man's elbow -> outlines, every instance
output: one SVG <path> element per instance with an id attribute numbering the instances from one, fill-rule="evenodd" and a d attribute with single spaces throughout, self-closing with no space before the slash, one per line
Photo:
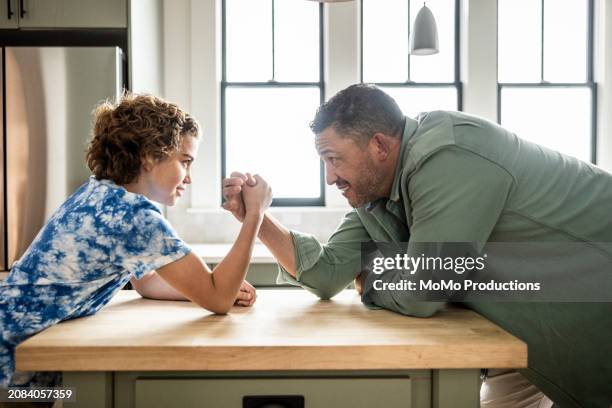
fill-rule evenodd
<path id="1" fill-rule="evenodd" d="M 304 288 L 318 297 L 322 300 L 328 300 L 330 299 L 342 291 L 345 288 L 312 288 L 306 287 Z"/>
<path id="2" fill-rule="evenodd" d="M 427 318 L 431 317 L 436 314 L 439 310 L 443 308 L 445 304 L 444 302 L 409 302 L 409 303 L 398 305 L 398 306 L 396 311 L 404 315 L 422 318 Z"/>

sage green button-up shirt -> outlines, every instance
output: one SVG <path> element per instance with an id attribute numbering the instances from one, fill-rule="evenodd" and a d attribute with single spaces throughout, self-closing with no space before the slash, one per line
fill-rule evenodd
<path id="1" fill-rule="evenodd" d="M 278 282 L 299 285 L 322 298 L 330 298 L 343 289 L 361 272 L 361 243 L 369 241 L 388 242 L 409 242 L 408 253 L 412 244 L 420 242 L 513 242 L 580 241 L 596 244 L 612 242 L 612 175 L 594 166 L 523 140 L 493 123 L 463 113 L 437 111 L 419 115 L 417 120 L 406 118 L 398 163 L 390 197 L 353 210 L 346 214 L 326 244 L 321 244 L 311 235 L 291 230 L 295 248 L 296 279 L 280 267 Z M 529 349 L 529 369 L 523 373 L 561 407 L 608 407 L 612 402 L 612 305 L 608 303 L 489 303 L 466 304 L 526 342 Z M 374 308 L 380 307 L 408 315 L 425 317 L 433 315 L 442 303 L 412 301 L 409 291 L 375 291 L 366 289 L 362 298 L 365 305 Z M 612 253 L 608 244 L 600 249 L 609 257 L 612 275 Z M 390 271 L 382 275 L 386 281 L 398 280 Z"/>

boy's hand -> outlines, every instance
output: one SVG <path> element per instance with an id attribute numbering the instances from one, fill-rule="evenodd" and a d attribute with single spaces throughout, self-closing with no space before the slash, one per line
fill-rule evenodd
<path id="1" fill-rule="evenodd" d="M 253 305 L 255 302 L 257 297 L 256 290 L 250 283 L 245 280 L 242 283 L 234 304 L 240 306 L 248 307 Z"/>
<path id="2" fill-rule="evenodd" d="M 233 214 L 238 221 L 242 222 L 244 219 L 246 211 L 242 197 L 242 189 L 248 178 L 244 174 L 237 172 L 233 172 L 229 178 L 226 178 L 222 180 L 224 202 L 222 206 Z"/>

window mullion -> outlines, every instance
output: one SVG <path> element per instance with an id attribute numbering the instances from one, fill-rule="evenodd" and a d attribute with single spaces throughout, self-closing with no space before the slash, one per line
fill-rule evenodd
<path id="1" fill-rule="evenodd" d="M 545 17 L 544 19 L 545 6 L 544 4 L 545 0 L 541 0 L 541 31 L 540 35 L 541 53 L 540 58 L 541 56 L 540 82 L 545 82 L 544 79 L 544 48 L 545 50 L 544 41 L 544 31 Z"/>
<path id="2" fill-rule="evenodd" d="M 460 25 L 461 17 L 460 0 L 455 0 L 454 36 L 454 43 L 455 47 L 454 58 L 454 79 L 455 85 L 457 92 L 457 110 L 463 111 L 463 87 L 461 83 L 461 67 L 460 63 L 461 47 L 461 29 Z"/>
<path id="3" fill-rule="evenodd" d="M 272 75 L 271 80 L 275 82 L 275 0 L 271 0 L 272 24 L 272 37 L 271 35 L 272 41 Z"/>
<path id="4" fill-rule="evenodd" d="M 407 2 L 407 32 L 408 36 L 407 49 L 407 82 L 411 82 L 411 77 L 410 73 L 411 73 L 410 65 L 411 61 L 410 44 L 411 29 L 410 10 L 410 0 L 406 0 Z"/>
<path id="5" fill-rule="evenodd" d="M 593 56 L 594 52 L 594 0 L 588 0 L 588 10 L 587 15 L 588 21 L 587 28 L 588 26 L 587 43 L 587 83 L 594 83 L 594 60 Z"/>
<path id="6" fill-rule="evenodd" d="M 221 25 L 221 42 L 222 40 L 221 48 L 222 46 L 221 55 L 221 80 L 223 84 L 227 81 L 226 70 L 226 50 L 227 42 L 226 37 L 227 31 L 226 27 L 227 23 L 226 16 L 226 1 L 228 0 L 223 0 L 221 3 L 222 10 L 221 11 L 222 18 Z"/>

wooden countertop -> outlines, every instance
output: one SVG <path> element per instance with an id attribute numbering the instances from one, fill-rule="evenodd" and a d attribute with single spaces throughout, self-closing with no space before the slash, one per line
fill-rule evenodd
<path id="1" fill-rule="evenodd" d="M 96 315 L 64 322 L 40 333 L 16 347 L 17 370 L 99 371 L 178 370 L 338 370 L 469 368 L 521 368 L 527 365 L 527 345 L 472 311 L 459 308 L 448 308 L 427 319 L 407 317 L 384 310 L 369 310 L 362 305 L 355 291 L 344 291 L 330 301 L 321 301 L 307 291 L 292 289 L 261 289 L 256 304 L 250 308 L 235 307 L 229 315 L 214 315 L 188 302 L 158 301 L 142 299 L 135 291 L 121 291 Z"/>

